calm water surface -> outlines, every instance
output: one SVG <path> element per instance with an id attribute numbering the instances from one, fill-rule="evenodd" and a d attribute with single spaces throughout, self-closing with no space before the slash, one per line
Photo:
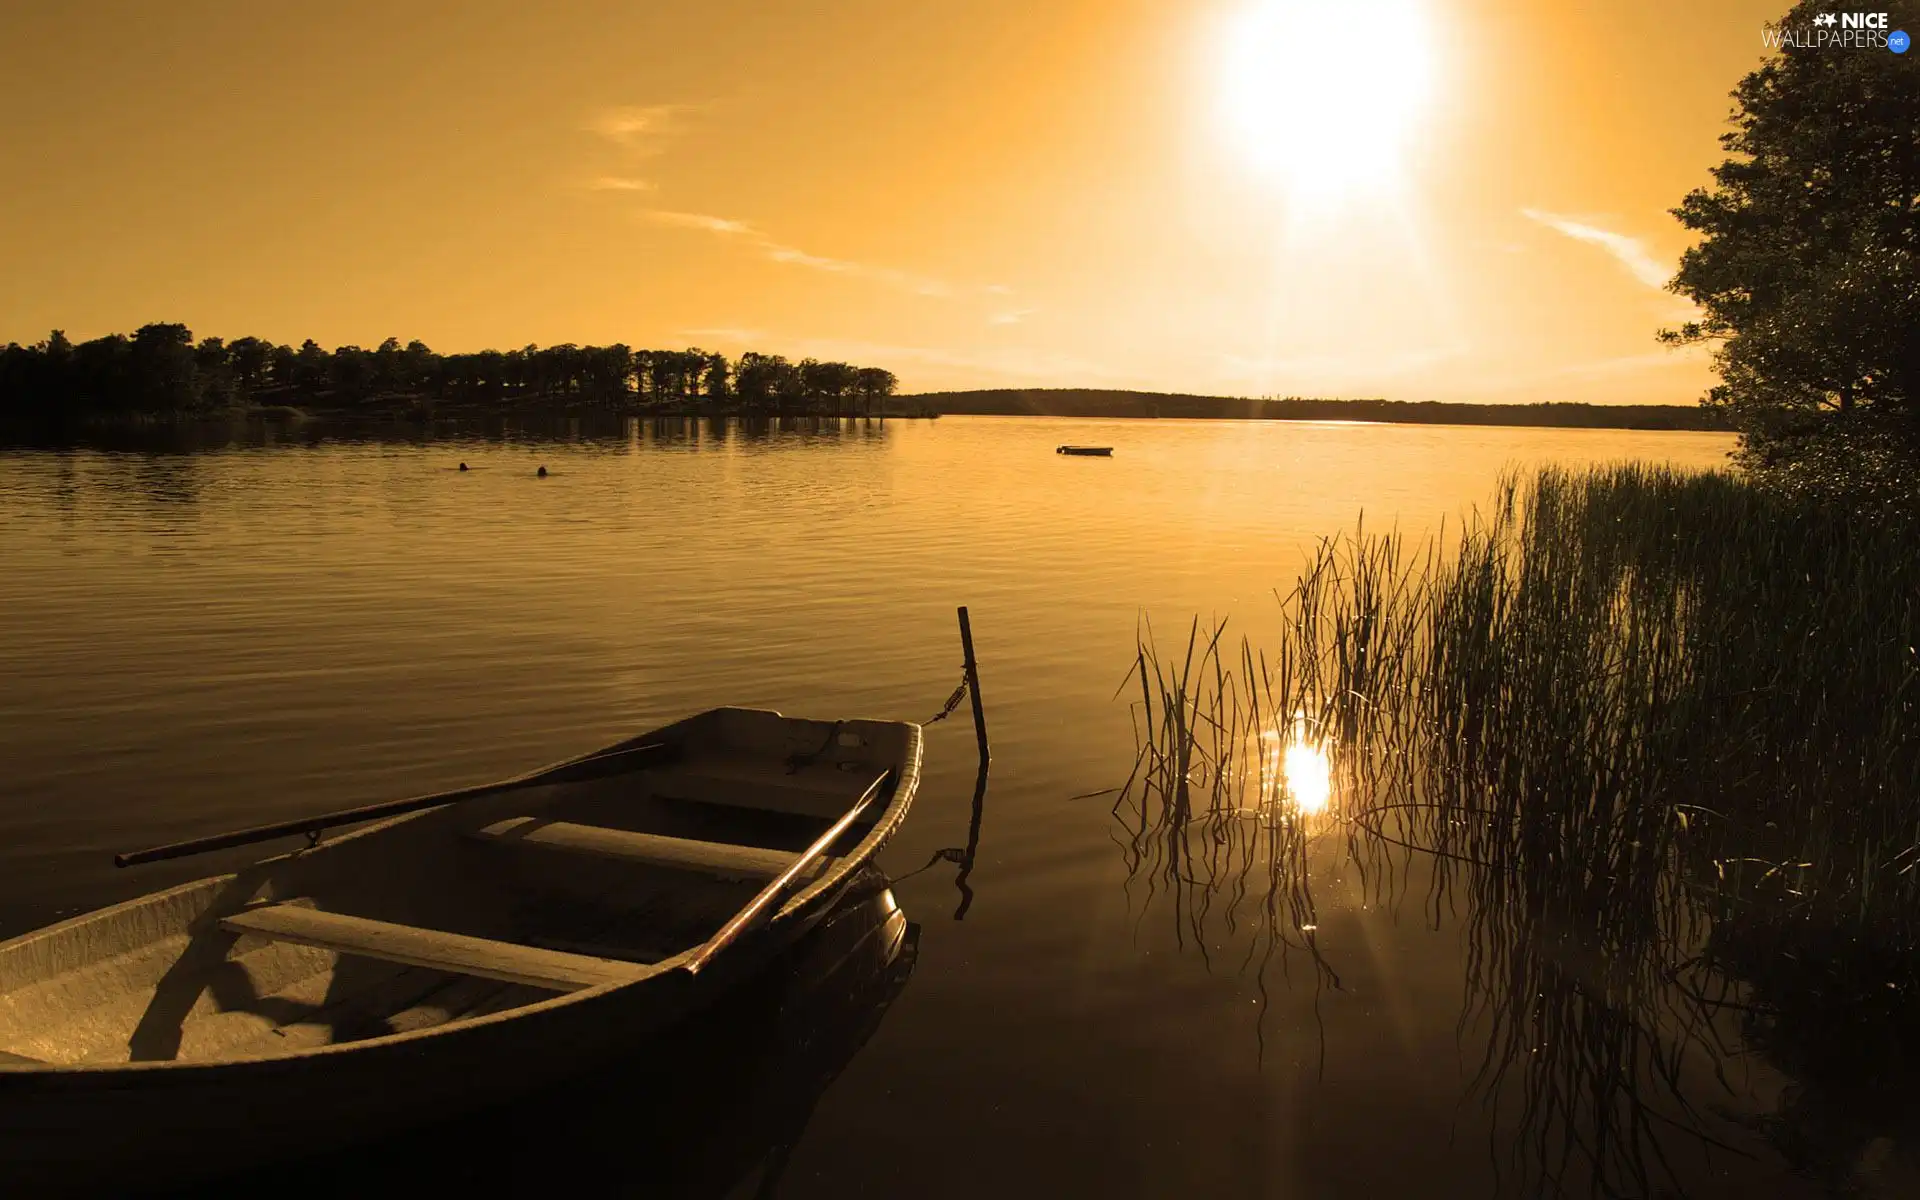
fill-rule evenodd
<path id="1" fill-rule="evenodd" d="M 1420 533 L 1486 499 L 1504 466 L 1640 459 L 1716 467 L 1732 444 L 1724 435 L 1325 424 L 951 419 L 763 431 L 696 423 L 464 435 L 332 437 L 312 428 L 208 439 L 194 451 L 0 449 L 0 934 L 233 864 L 218 857 L 115 873 L 112 851 L 515 773 L 715 704 L 924 721 L 958 680 L 954 606 L 971 606 L 995 755 L 971 906 L 960 922 L 951 864 L 903 878 L 894 891 L 921 929 L 917 966 L 873 1035 L 822 1095 L 783 1168 L 779 1196 L 1477 1196 L 1535 1188 L 1510 1163 L 1537 1121 L 1501 1081 L 1475 1083 L 1487 1033 L 1462 1015 L 1470 949 L 1460 923 L 1430 909 L 1416 861 L 1398 890 L 1363 889 L 1329 837 L 1318 940 L 1340 976 L 1335 988 L 1299 964 L 1249 965 L 1233 931 L 1196 947 L 1163 901 L 1128 876 L 1108 798 L 1073 799 L 1123 782 L 1135 749 L 1121 684 L 1144 618 L 1168 640 L 1196 617 L 1228 616 L 1256 637 L 1276 624 L 1276 600 L 1316 540 L 1364 520 Z M 1689 1195 L 1795 1194 L 1798 1184 L 1748 1118 L 1777 1108 L 1784 1084 L 1762 1060 L 1731 1053 L 1723 1085 L 1699 1062 L 1701 1108 L 1726 1112 L 1715 1149 L 1688 1135 L 1662 1136 Z M 966 839 L 975 763 L 965 712 L 929 730 L 926 783 L 912 818 L 883 861 L 897 879 Z M 1112 460 L 1056 457 L 1060 442 L 1113 444 Z M 1576 1196 L 1588 1188 L 1576 1158 L 1563 1183 Z"/>

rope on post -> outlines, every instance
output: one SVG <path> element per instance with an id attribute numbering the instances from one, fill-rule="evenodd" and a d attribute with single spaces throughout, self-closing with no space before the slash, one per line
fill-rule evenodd
<path id="1" fill-rule="evenodd" d="M 939 712 L 923 723 L 929 725 L 945 719 L 955 711 L 968 692 L 968 680 L 966 668 L 963 664 L 961 681 L 950 695 Z"/>
<path id="2" fill-rule="evenodd" d="M 963 920 L 975 897 L 968 880 L 977 859 L 983 821 L 990 762 L 989 748 L 968 610 L 962 605 L 957 612 L 964 656 L 963 677 L 938 713 L 924 724 L 930 725 L 944 719 L 957 710 L 962 700 L 971 696 L 975 730 L 979 748 L 979 766 L 972 802 L 966 847 L 936 850 L 925 866 L 891 881 L 896 885 L 944 861 L 957 866 L 955 885 L 960 894 L 960 901 L 953 915 L 954 921 Z"/>

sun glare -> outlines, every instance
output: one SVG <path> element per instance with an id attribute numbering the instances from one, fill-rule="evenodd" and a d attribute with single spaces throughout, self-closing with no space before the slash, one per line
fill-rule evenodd
<path id="1" fill-rule="evenodd" d="M 1294 200 L 1315 207 L 1365 195 L 1390 196 L 1399 191 L 1409 150 L 1434 90 L 1433 40 L 1424 0 L 1256 0 L 1229 24 L 1220 71 L 1222 118 L 1239 150 L 1253 167 L 1277 180 Z"/>
<path id="2" fill-rule="evenodd" d="M 1314 816 L 1327 811 L 1332 797 L 1332 779 L 1331 762 L 1325 747 L 1308 735 L 1304 714 L 1296 714 L 1292 728 L 1285 732 L 1268 728 L 1259 735 L 1261 804 L 1265 812 L 1277 805 L 1305 816 Z"/>
<path id="3" fill-rule="evenodd" d="M 1294 808 L 1303 814 L 1312 815 L 1326 811 L 1331 797 L 1331 773 L 1329 760 L 1323 748 L 1303 740 L 1294 740 L 1285 748 L 1282 769 Z"/>

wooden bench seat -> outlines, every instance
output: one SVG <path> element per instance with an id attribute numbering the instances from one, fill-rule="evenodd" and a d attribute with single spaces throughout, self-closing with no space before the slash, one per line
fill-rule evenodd
<path id="1" fill-rule="evenodd" d="M 262 936 L 380 960 L 557 991 L 576 991 L 609 983 L 634 981 L 650 973 L 638 965 L 323 911 L 288 903 L 250 908 L 223 918 L 219 924 L 229 932 Z"/>
<path id="2" fill-rule="evenodd" d="M 844 813 L 857 797 L 872 773 L 843 772 L 828 764 L 810 764 L 790 774 L 774 763 L 739 763 L 710 759 L 647 769 L 644 775 L 651 792 L 665 798 L 802 815 L 831 820 Z"/>
<path id="3" fill-rule="evenodd" d="M 710 842 L 529 817 L 519 817 L 497 822 L 474 832 L 473 836 L 488 841 L 531 846 L 674 869 L 693 871 L 728 879 L 763 881 L 773 880 L 793 862 L 793 853 L 758 847 Z"/>

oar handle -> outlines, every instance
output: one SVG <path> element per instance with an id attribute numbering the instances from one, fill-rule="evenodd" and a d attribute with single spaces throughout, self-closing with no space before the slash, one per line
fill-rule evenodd
<path id="1" fill-rule="evenodd" d="M 303 834 L 312 835 L 328 829 L 521 789 L 601 778 L 668 762 L 679 755 L 678 745 L 662 742 L 594 754 L 556 764 L 523 776 L 493 783 L 344 810 L 215 835 L 114 855 L 115 866 L 126 867 Z"/>
<path id="2" fill-rule="evenodd" d="M 762 919 L 800 875 L 821 858 L 875 800 L 894 774 L 891 768 L 873 779 L 853 805 L 838 820 L 704 944 L 685 965 L 686 971 L 696 974 Z"/>

